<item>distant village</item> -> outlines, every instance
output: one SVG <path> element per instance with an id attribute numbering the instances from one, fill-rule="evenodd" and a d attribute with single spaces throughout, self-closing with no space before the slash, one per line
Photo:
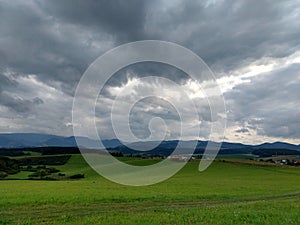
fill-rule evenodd
<path id="1" fill-rule="evenodd" d="M 291 159 L 292 158 L 288 159 L 279 159 L 273 158 L 270 158 L 266 159 L 259 159 L 259 161 L 263 162 L 276 163 L 274 164 L 285 165 L 296 166 L 300 166 L 300 160 L 299 158 Z"/>

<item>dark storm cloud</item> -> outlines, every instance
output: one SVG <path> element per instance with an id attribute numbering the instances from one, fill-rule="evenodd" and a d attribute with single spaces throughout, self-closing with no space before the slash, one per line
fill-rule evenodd
<path id="1" fill-rule="evenodd" d="M 61 89 L 68 94 L 73 94 L 74 90 L 76 84 L 87 67 L 96 57 L 113 46 L 108 45 L 112 43 L 120 43 L 126 41 L 138 40 L 144 37 L 143 26 L 146 15 L 146 1 L 60 1 L 56 2 L 46 1 L 35 1 L 29 2 L 17 1 L 15 2 L 2 2 L 0 10 L 0 28 L 1 26 L 0 53 L 1 59 L 0 66 L 4 68 L 7 67 L 20 74 L 37 74 L 40 80 Z"/>
<path id="2" fill-rule="evenodd" d="M 98 33 L 89 35 L 88 31 L 83 28 L 63 23 L 58 23 L 54 17 L 45 13 L 38 5 L 33 2 L 26 2 L 22 1 L 10 2 L 1 2 L 0 17 L 0 25 L 1 29 L 0 48 L 1 57 L 0 66 L 3 68 L 7 68 L 21 75 L 32 74 L 36 74 L 40 80 L 61 89 L 67 93 L 72 93 L 75 85 L 88 65 L 95 56 L 93 45 L 93 41 L 89 41 L 88 38 L 93 38 L 107 41 L 107 36 L 103 37 Z M 80 36 L 86 32 L 86 36 Z"/>
<path id="3" fill-rule="evenodd" d="M 49 15 L 53 16 L 63 23 L 67 22 L 76 25 L 90 28 L 96 31 L 105 31 L 111 34 L 116 39 L 122 41 L 130 41 L 139 40 L 145 37 L 144 25 L 147 14 L 147 7 L 151 1 L 130 0 L 128 1 L 117 0 L 113 1 L 103 0 L 99 1 L 91 0 L 81 1 L 83 0 L 63 0 L 58 2 L 50 1 L 38 1 L 42 9 Z"/>
<path id="4" fill-rule="evenodd" d="M 300 24 L 298 23 L 300 15 L 298 11 L 299 3 L 292 1 L 211 1 L 212 3 L 207 5 L 207 1 L 194 1 L 183 1 L 168 11 L 163 13 L 156 13 L 153 21 L 149 21 L 148 27 L 159 36 L 172 41 L 176 41 L 188 47 L 197 53 L 210 65 L 214 64 L 216 70 L 230 70 L 242 63 L 246 64 L 250 61 L 265 56 L 282 57 L 287 55 L 294 51 L 296 46 L 300 44 Z"/>
<path id="5" fill-rule="evenodd" d="M 254 1 L 212 1 L 216 3 L 207 4 L 211 1 L 183 1 L 178 4 L 170 2 L 130 1 L 65 1 L 2 1 L 0 8 L 0 23 L 1 31 L 0 45 L 1 67 L 8 68 L 21 74 L 37 74 L 39 79 L 48 84 L 61 89 L 68 94 L 73 94 L 76 84 L 87 67 L 96 57 L 112 47 L 125 42 L 151 38 L 173 41 L 188 47 L 197 53 L 217 71 L 228 70 L 264 56 L 282 57 L 294 51 L 294 47 L 300 44 L 299 34 L 300 36 L 299 14 L 296 13 L 297 3 L 290 1 L 262 1 L 258 3 Z M 173 79 L 183 79 L 175 75 Z"/>
<path id="6" fill-rule="evenodd" d="M 107 82 L 107 87 L 114 86 L 121 86 L 125 84 L 131 79 L 136 78 L 140 78 L 150 76 L 157 76 L 162 77 L 173 80 L 177 83 L 180 84 L 184 84 L 189 77 L 186 73 L 170 65 L 156 62 L 142 62 L 140 63 L 136 63 L 123 68 L 117 72 L 112 76 L 110 78 Z M 102 94 L 108 94 L 105 90 Z"/>
<path id="7" fill-rule="evenodd" d="M 47 1 L 34 0 L 30 1 L 0 1 L 0 106 L 4 106 L 18 114 L 35 112 L 36 118 L 28 124 L 23 120 L 25 128 L 47 126 L 47 132 L 57 133 L 54 127 L 66 127 L 70 119 L 72 99 L 77 83 L 89 64 L 106 51 L 123 43 L 145 39 L 158 39 L 175 42 L 189 48 L 203 58 L 219 77 L 237 71 L 241 68 L 266 57 L 273 58 L 283 58 L 300 50 L 300 5 L 298 1 L 273 1 L 269 0 L 257 1 L 248 0 L 240 1 L 195 1 L 191 0 L 183 1 L 106 1 L 79 0 Z M 226 98 L 230 112 L 229 119 L 233 123 L 238 123 L 240 127 L 237 132 L 243 129 L 255 129 L 259 134 L 277 137 L 290 137 L 299 138 L 299 76 L 297 72 L 299 66 L 294 65 L 282 71 L 265 76 L 252 78 L 250 83 L 240 85 L 227 93 Z M 157 63 L 143 63 L 122 69 L 109 81 L 108 85 L 120 86 L 127 82 L 129 78 L 156 75 L 166 77 L 183 84 L 187 76 L 183 72 Z M 36 78 L 22 90 L 21 80 L 33 73 Z M 201 106 L 200 111 L 205 121 L 210 121 L 209 109 Z M 22 122 L 19 121 L 18 129 L 22 132 Z M 53 88 L 51 94 L 47 93 L 49 86 Z M 37 93 L 35 85 L 39 85 L 40 89 Z M 0 111 L 0 117 L 7 114 Z M 43 110 L 39 111 L 42 105 Z"/>

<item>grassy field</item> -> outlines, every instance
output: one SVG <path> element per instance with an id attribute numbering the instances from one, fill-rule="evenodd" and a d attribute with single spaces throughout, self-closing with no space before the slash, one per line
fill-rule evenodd
<path id="1" fill-rule="evenodd" d="M 80 155 L 73 155 L 66 165 L 60 166 L 54 166 L 62 172 L 68 174 L 84 173 L 85 178 L 80 180 L 50 181 L 8 180 L 0 181 L 0 224 L 300 224 L 300 169 L 253 165 L 246 165 L 239 163 L 215 162 L 204 172 L 198 172 L 198 162 L 189 162 L 184 169 L 168 180 L 159 184 L 143 187 L 133 187 L 118 185 L 107 180 L 96 173 L 85 163 Z M 155 162 L 155 160 L 143 160 L 135 159 L 129 162 L 136 165 L 143 165 Z M 24 172 L 14 176 L 20 177 L 29 175 Z"/>

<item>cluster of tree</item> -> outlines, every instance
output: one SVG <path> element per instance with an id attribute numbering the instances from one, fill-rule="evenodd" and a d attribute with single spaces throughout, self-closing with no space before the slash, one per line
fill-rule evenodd
<path id="1" fill-rule="evenodd" d="M 16 159 L 11 159 L 7 157 L 0 156 L 0 179 L 4 179 L 11 174 L 15 174 L 21 171 L 27 171 L 32 172 L 28 177 L 28 179 L 33 180 L 46 180 L 69 179 L 79 179 L 84 178 L 84 174 L 74 174 L 70 176 L 66 176 L 66 174 L 62 173 L 54 167 L 48 167 L 48 165 L 63 165 L 70 159 L 71 155 L 48 155 L 46 156 L 34 156 L 24 157 Z M 121 155 L 115 152 L 116 156 L 121 156 Z"/>
<path id="2" fill-rule="evenodd" d="M 169 147 L 164 145 L 160 145 L 158 146 L 152 150 L 146 151 L 143 152 L 143 156 L 144 155 L 150 156 L 149 155 L 153 156 L 166 157 L 172 154 L 172 152 L 176 149 L 176 145 L 175 147 Z M 249 154 L 253 151 L 252 150 L 251 148 L 238 148 L 234 149 L 221 149 L 216 153 L 223 154 Z M 123 153 L 125 155 L 139 155 L 141 151 L 134 150 L 129 147 L 124 145 L 120 146 L 117 146 L 119 147 L 108 149 L 111 151 L 115 151 Z M 204 147 L 200 146 L 201 147 L 197 147 L 193 152 L 193 149 L 181 147 L 180 150 L 181 154 L 190 154 L 192 150 L 193 154 L 203 154 L 206 150 L 205 145 Z M 211 152 L 215 151 L 216 150 L 211 150 Z"/>
<path id="3" fill-rule="evenodd" d="M 27 152 L 36 152 L 41 154 L 42 155 L 49 155 L 68 154 L 80 154 L 80 152 L 78 148 L 76 147 L 34 147 L 32 148 L 0 148 L 0 156 L 22 156 L 29 155 L 31 154 Z"/>
<path id="4" fill-rule="evenodd" d="M 17 160 L 19 165 L 21 166 L 38 165 L 63 165 L 70 159 L 71 155 L 57 155 L 55 156 L 45 156 L 27 157 L 21 158 Z"/>
<path id="5" fill-rule="evenodd" d="M 0 179 L 2 179 L 6 177 L 7 175 L 11 174 L 15 174 L 19 172 L 20 170 L 17 160 L 12 159 L 5 157 L 0 156 Z"/>
<path id="6" fill-rule="evenodd" d="M 37 178 L 42 179 L 47 178 L 45 179 L 50 179 L 50 177 L 46 177 L 54 173 L 60 172 L 59 171 L 59 170 L 55 168 L 52 167 L 48 168 L 45 166 L 41 165 L 34 168 L 30 166 L 28 166 L 28 170 L 26 171 L 36 171 L 28 176 L 30 178 Z"/>
<path id="7" fill-rule="evenodd" d="M 43 147 L 35 149 L 35 151 L 37 150 L 41 152 L 43 156 L 44 155 L 49 155 L 66 154 L 80 154 L 80 150 L 76 147 Z"/>
<path id="8" fill-rule="evenodd" d="M 12 157 L 17 156 L 23 156 L 27 154 L 25 153 L 24 152 L 24 151 L 20 149 L 9 149 L 3 148 L 1 149 L 0 150 L 0 156 L 8 156 Z"/>
<path id="9" fill-rule="evenodd" d="M 34 180 L 50 180 L 67 179 L 79 179 L 84 178 L 84 174 L 75 174 L 70 176 L 66 176 L 66 174 L 62 173 L 59 172 L 61 171 L 53 167 L 47 167 L 44 165 L 39 165 L 35 167 L 30 166 L 26 166 L 28 167 L 21 169 L 24 171 L 28 171 L 35 172 L 28 176 L 29 179 Z M 51 176 L 52 174 L 56 174 L 57 172 L 58 177 L 56 176 Z"/>
<path id="10" fill-rule="evenodd" d="M 270 157 L 276 155 L 300 155 L 300 152 L 296 150 L 282 149 L 257 149 L 252 152 L 252 154 L 257 155 L 260 157 Z"/>
<path id="11" fill-rule="evenodd" d="M 110 151 L 110 154 L 115 157 L 124 157 L 123 153 L 118 151 Z"/>

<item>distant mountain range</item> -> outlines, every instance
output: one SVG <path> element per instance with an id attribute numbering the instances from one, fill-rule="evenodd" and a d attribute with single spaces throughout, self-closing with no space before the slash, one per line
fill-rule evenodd
<path id="1" fill-rule="evenodd" d="M 0 148 L 16 148 L 39 147 L 77 147 L 76 141 L 74 136 L 68 137 L 53 135 L 44 134 L 28 133 L 12 133 L 10 134 L 0 134 Z M 173 140 L 160 142 L 139 142 L 128 144 L 128 146 L 123 145 L 119 140 L 115 139 L 102 141 L 105 147 L 113 150 L 120 151 L 126 153 L 132 153 L 137 152 L 131 149 L 140 149 L 144 148 L 148 149 L 152 149 L 152 146 L 157 146 L 153 151 L 159 154 L 163 151 L 165 155 L 168 151 L 171 153 L 178 143 L 178 140 Z M 266 143 L 258 145 L 247 145 L 238 143 L 222 142 L 221 152 L 231 153 L 247 153 L 257 149 L 281 149 L 296 150 L 300 151 L 300 145 L 296 145 L 282 142 Z M 207 144 L 207 141 L 202 141 L 192 140 L 190 141 L 183 141 L 181 147 L 184 149 L 188 149 L 196 145 L 196 153 L 202 153 Z M 96 148 L 98 141 L 90 139 L 86 137 L 78 137 L 78 138 L 83 146 L 79 146 L 82 147 Z M 150 152 L 149 150 L 144 153 Z"/>
<path id="2" fill-rule="evenodd" d="M 74 136 L 67 137 L 61 136 L 44 134 L 28 133 L 10 133 L 8 134 L 0 134 L 0 148 L 12 148 L 45 147 L 76 147 L 77 145 L 76 141 Z M 80 146 L 83 147 L 96 148 L 98 145 L 98 141 L 90 139 L 86 137 L 77 137 L 84 146 Z M 114 148 L 123 144 L 117 139 L 113 139 L 111 140 L 106 140 L 102 141 L 106 148 Z"/>

